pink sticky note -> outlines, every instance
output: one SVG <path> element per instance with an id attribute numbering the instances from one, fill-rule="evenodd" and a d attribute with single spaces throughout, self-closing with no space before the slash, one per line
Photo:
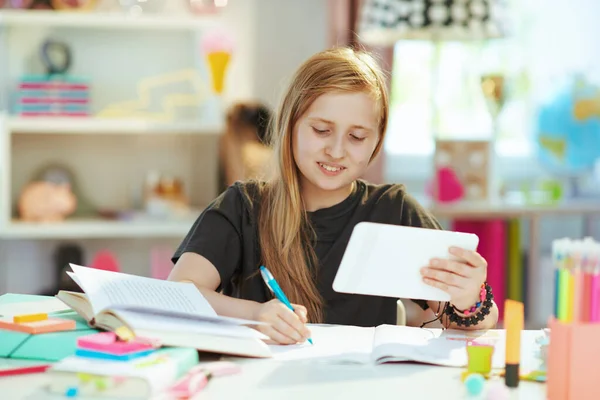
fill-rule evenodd
<path id="1" fill-rule="evenodd" d="M 151 349 L 155 346 L 145 341 L 134 339 L 130 341 L 123 341 L 117 340 L 117 335 L 113 332 L 102 332 L 78 338 L 77 343 L 79 348 L 104 352 L 116 355 L 121 355 Z"/>

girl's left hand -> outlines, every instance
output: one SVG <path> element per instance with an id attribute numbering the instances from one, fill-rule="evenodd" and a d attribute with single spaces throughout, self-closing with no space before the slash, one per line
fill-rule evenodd
<path id="1" fill-rule="evenodd" d="M 487 280 L 487 263 L 485 259 L 476 252 L 460 248 L 452 247 L 448 251 L 459 260 L 439 259 L 432 259 L 429 265 L 423 268 L 421 272 L 424 282 L 430 285 L 438 288 L 450 294 L 451 298 L 451 302 L 458 310 L 465 310 L 470 308 L 476 304 L 479 300 L 481 285 Z"/>

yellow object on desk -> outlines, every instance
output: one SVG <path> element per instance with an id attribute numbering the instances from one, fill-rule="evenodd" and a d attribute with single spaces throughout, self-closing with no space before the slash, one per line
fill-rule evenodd
<path id="1" fill-rule="evenodd" d="M 13 322 L 16 323 L 25 323 L 36 322 L 46 320 L 48 319 L 48 314 L 46 313 L 38 313 L 36 314 L 17 315 L 13 316 Z"/>
<path id="2" fill-rule="evenodd" d="M 126 326 L 121 326 L 115 330 L 115 333 L 119 339 L 119 340 L 124 341 L 128 341 L 133 340 L 135 336 L 133 332 Z"/>
<path id="3" fill-rule="evenodd" d="M 483 345 L 472 343 L 467 345 L 468 363 L 468 373 L 479 373 L 483 375 L 489 374 L 492 369 L 492 358 L 494 351 L 494 345 Z"/>

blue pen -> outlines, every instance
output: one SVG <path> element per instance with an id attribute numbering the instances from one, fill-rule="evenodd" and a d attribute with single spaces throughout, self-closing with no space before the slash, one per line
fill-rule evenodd
<path id="1" fill-rule="evenodd" d="M 261 265 L 260 270 L 262 277 L 266 284 L 277 299 L 287 306 L 290 310 L 294 311 L 294 309 L 284 293 L 273 276 L 267 268 Z M 312 338 L 308 338 L 308 343 L 313 344 Z"/>

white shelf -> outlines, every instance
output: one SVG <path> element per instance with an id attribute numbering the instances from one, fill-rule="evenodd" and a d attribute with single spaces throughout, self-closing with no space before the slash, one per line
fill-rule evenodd
<path id="1" fill-rule="evenodd" d="M 66 27 L 102 29 L 142 29 L 183 30 L 196 30 L 218 26 L 218 17 L 210 15 L 200 17 L 184 16 L 170 16 L 148 15 L 136 17 L 131 17 L 120 13 L 80 12 L 34 10 L 1 10 L 0 15 L 0 26 L 24 26 L 47 27 Z"/>
<path id="2" fill-rule="evenodd" d="M 69 220 L 65 222 L 49 223 L 10 222 L 7 227 L 0 231 L 0 238 L 11 239 L 73 239 L 120 238 L 178 238 L 183 239 L 193 224 L 193 220 L 164 221 L 160 220 L 125 221 L 97 220 Z"/>
<path id="3" fill-rule="evenodd" d="M 218 124 L 205 124 L 193 121 L 161 122 L 138 119 L 111 119 L 87 117 L 11 117 L 8 120 L 8 129 L 11 133 L 26 134 L 30 133 L 39 134 L 164 134 L 169 133 L 211 135 L 218 135 L 222 133 L 223 127 Z"/>

